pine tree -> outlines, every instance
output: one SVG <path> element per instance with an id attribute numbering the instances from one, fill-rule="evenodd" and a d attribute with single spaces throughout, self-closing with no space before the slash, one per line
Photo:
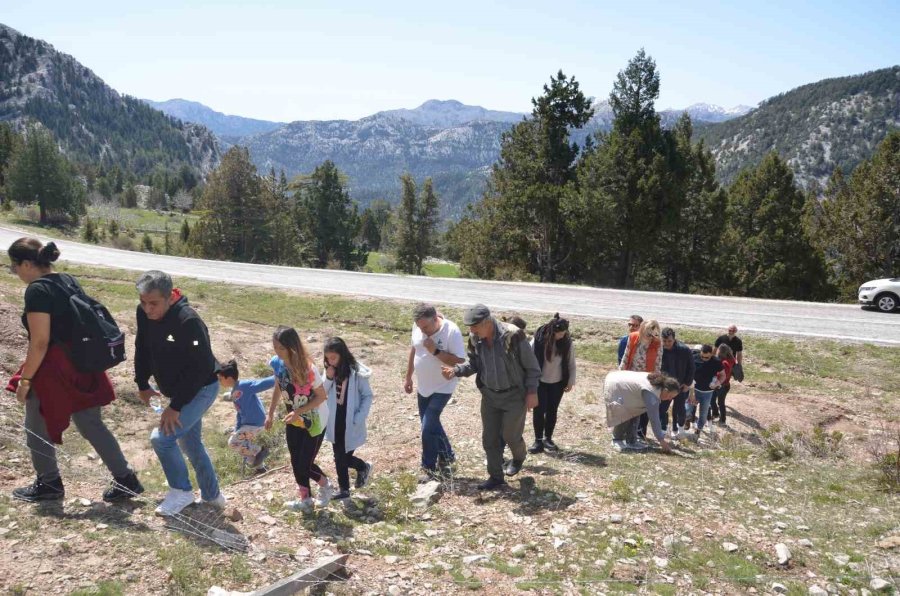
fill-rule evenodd
<path id="1" fill-rule="evenodd" d="M 436 243 L 436 235 L 439 217 L 439 200 L 434 190 L 432 179 L 428 177 L 424 181 L 417 210 L 417 234 L 418 238 L 417 249 L 417 264 L 419 272 L 423 272 L 424 261 L 429 255 Z"/>
<path id="2" fill-rule="evenodd" d="M 743 171 L 728 191 L 728 223 L 723 239 L 723 253 L 729 256 L 731 289 L 740 295 L 769 298 L 816 299 L 830 296 L 823 262 L 819 252 L 815 250 L 802 224 L 807 198 L 795 185 L 792 171 L 776 152 L 769 152 L 758 167 Z"/>
<path id="3" fill-rule="evenodd" d="M 405 273 L 416 275 L 422 273 L 418 261 L 418 233 L 417 218 L 416 185 L 411 174 L 406 173 L 401 176 L 401 199 L 397 212 L 397 225 L 395 245 L 395 251 L 398 268 Z"/>
<path id="4" fill-rule="evenodd" d="M 83 210 L 83 188 L 78 180 L 73 176 L 68 163 L 61 154 L 51 135 L 44 129 L 35 126 L 28 129 L 24 146 L 16 152 L 8 170 L 7 189 L 11 200 L 24 204 L 38 203 L 41 224 L 47 224 L 49 215 L 75 216 Z"/>
<path id="5" fill-rule="evenodd" d="M 847 180 L 840 169 L 835 170 L 824 193 L 821 203 L 811 197 L 807 212 L 807 224 L 816 245 L 822 252 L 828 264 L 829 276 L 843 298 L 852 299 L 856 297 L 858 286 L 868 280 L 896 276 L 900 268 L 900 132 L 896 131 L 889 134 L 879 146 L 871 158 L 859 164 Z"/>
<path id="6" fill-rule="evenodd" d="M 190 241 L 191 230 L 189 222 L 187 219 L 184 219 L 180 231 L 179 237 L 182 244 L 186 245 Z"/>

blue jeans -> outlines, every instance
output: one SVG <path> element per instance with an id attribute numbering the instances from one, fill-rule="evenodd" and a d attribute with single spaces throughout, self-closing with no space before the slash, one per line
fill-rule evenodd
<path id="1" fill-rule="evenodd" d="M 696 423 L 696 428 L 701 431 L 705 425 L 713 396 L 714 392 L 713 390 L 705 391 L 694 389 L 695 399 L 699 402 L 700 408 L 699 417 Z M 688 405 L 687 407 L 692 409 L 692 406 Z"/>
<path id="2" fill-rule="evenodd" d="M 219 486 L 217 477 L 211 461 L 202 440 L 202 417 L 215 401 L 219 386 L 217 381 L 202 388 L 187 405 L 182 408 L 179 419 L 182 426 L 177 428 L 174 434 L 166 435 L 157 427 L 151 434 L 151 444 L 159 459 L 170 488 L 182 490 L 193 490 L 182 451 L 186 454 L 194 469 L 201 492 L 202 500 L 212 500 L 219 496 Z"/>
<path id="3" fill-rule="evenodd" d="M 427 397 L 417 394 L 422 437 L 422 457 L 421 464 L 422 468 L 432 470 L 436 469 L 438 455 L 442 456 L 445 461 L 450 462 L 455 461 L 455 456 L 448 438 L 440 420 L 440 416 L 452 394 L 448 393 L 434 393 Z"/>

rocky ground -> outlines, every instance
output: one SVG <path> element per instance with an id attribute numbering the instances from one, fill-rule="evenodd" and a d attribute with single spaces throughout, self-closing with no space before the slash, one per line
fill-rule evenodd
<path id="1" fill-rule="evenodd" d="M 602 330 L 584 334 L 580 340 L 602 348 L 583 351 L 577 389 L 564 397 L 556 439 L 561 452 L 532 456 L 506 491 L 481 495 L 474 486 L 485 478 L 477 395 L 472 380 L 464 380 L 443 417 L 460 461 L 429 507 L 419 507 L 414 498 L 420 444 L 415 397 L 402 392 L 408 336 L 397 328 L 374 331 L 351 318 L 324 316 L 283 321 L 301 329 L 318 361 L 323 340 L 334 333 L 343 336 L 359 358 L 372 368 L 375 400 L 369 422 L 369 441 L 357 454 L 375 465 L 374 481 L 345 506 L 336 503 L 307 515 L 285 511 L 281 504 L 296 494 L 281 435 L 274 432 L 265 439 L 274 449 L 269 474 L 248 477 L 225 443 L 235 412 L 227 401 L 218 401 L 205 421 L 204 432 L 229 500 L 228 518 L 203 506 L 192 506 L 173 528 L 152 514 L 165 482 L 147 439 L 157 417 L 136 401 L 129 362 L 113 373 L 120 398 L 104 413 L 149 491 L 131 505 L 107 506 L 98 498 L 108 478 L 104 468 L 74 429 L 67 431 L 60 461 L 67 492 L 64 503 L 34 507 L 9 500 L 10 490 L 31 481 L 32 472 L 21 429 L 21 408 L 7 392 L 0 401 L 0 584 L 11 594 L 108 594 L 205 593 L 211 587 L 249 591 L 314 564 L 320 557 L 347 552 L 349 580 L 329 583 L 327 590 L 340 594 L 521 593 L 857 593 L 894 590 L 900 574 L 900 509 L 895 495 L 878 489 L 870 464 L 880 445 L 888 445 L 896 402 L 892 386 L 828 377 L 787 382 L 754 353 L 753 338 L 747 338 L 747 383 L 735 386 L 729 398 L 730 424 L 672 453 L 618 454 L 611 450 L 599 389 L 611 364 L 601 358 L 613 336 Z M 217 303 L 216 290 L 194 289 L 220 358 L 236 357 L 246 376 L 263 374 L 271 351 L 271 325 L 252 302 L 227 311 Z M 0 284 L 0 365 L 5 378 L 23 357 L 26 342 L 19 323 L 21 288 L 6 275 Z M 119 322 L 132 326 L 134 301 L 123 288 L 107 280 Z M 333 472 L 331 449 L 326 443 L 317 461 Z M 845 435 L 837 444 L 830 438 L 835 430 Z"/>

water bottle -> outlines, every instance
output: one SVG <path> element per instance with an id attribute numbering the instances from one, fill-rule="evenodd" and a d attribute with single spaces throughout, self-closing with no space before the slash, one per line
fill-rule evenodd
<path id="1" fill-rule="evenodd" d="M 149 403 L 150 407 L 152 408 L 155 413 L 160 414 L 162 413 L 164 409 L 161 396 L 155 395 L 150 398 Z"/>

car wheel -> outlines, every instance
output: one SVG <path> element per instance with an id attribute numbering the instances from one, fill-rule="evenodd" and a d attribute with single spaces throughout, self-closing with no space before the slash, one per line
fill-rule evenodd
<path id="1" fill-rule="evenodd" d="M 875 304 L 881 312 L 893 312 L 898 307 L 898 297 L 891 293 L 882 293 L 875 298 Z"/>

